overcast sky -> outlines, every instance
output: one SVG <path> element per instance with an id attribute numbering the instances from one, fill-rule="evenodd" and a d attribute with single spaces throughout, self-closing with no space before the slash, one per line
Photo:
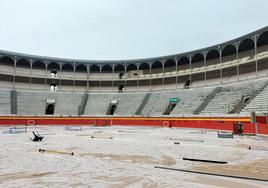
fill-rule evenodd
<path id="1" fill-rule="evenodd" d="M 268 25 L 268 0 L 0 0 L 0 50 L 6 50 L 37 55 L 68 58 L 97 60 L 133 59 L 175 54 L 213 45 L 238 37 L 261 28 Z"/>

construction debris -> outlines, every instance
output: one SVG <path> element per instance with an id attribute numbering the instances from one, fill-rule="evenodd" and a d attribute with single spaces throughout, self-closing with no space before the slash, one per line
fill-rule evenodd
<path id="1" fill-rule="evenodd" d="M 33 140 L 31 137 L 30 139 L 35 142 L 41 142 L 42 141 L 44 137 L 42 136 L 37 132 L 37 135 L 34 131 L 32 132 L 34 136 Z"/>
<path id="2" fill-rule="evenodd" d="M 226 164 L 229 163 L 225 161 L 221 161 L 207 160 L 201 159 L 187 158 L 183 158 L 183 160 L 185 160 L 199 162 L 213 163 L 222 164 Z"/>
<path id="3" fill-rule="evenodd" d="M 74 152 L 63 151 L 53 150 L 49 150 L 41 149 L 40 147 L 39 152 L 42 153 L 50 153 L 59 154 L 74 155 Z"/>

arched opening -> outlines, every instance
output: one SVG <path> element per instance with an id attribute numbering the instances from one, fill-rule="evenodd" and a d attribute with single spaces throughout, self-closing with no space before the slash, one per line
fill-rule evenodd
<path id="1" fill-rule="evenodd" d="M 114 73 L 118 74 L 118 78 L 121 79 L 123 79 L 123 77 L 125 73 L 125 67 L 123 65 L 119 64 L 115 66 L 114 69 Z"/>
<path id="2" fill-rule="evenodd" d="M 11 57 L 5 56 L 3 56 L 0 60 L 0 64 L 10 66 L 14 66 L 14 61 Z"/>
<path id="3" fill-rule="evenodd" d="M 21 59 L 17 61 L 16 66 L 16 67 L 25 68 L 30 68 L 30 62 L 28 60 L 24 59 Z"/>
<path id="4" fill-rule="evenodd" d="M 47 70 L 60 70 L 60 68 L 59 64 L 55 62 L 51 62 L 52 63 L 49 63 L 47 68 L 49 69 Z"/>
<path id="5" fill-rule="evenodd" d="M 168 59 L 164 64 L 164 72 L 166 77 L 164 77 L 164 84 L 166 85 L 168 84 L 172 84 L 176 83 L 176 76 L 171 77 L 167 75 L 170 75 L 171 73 L 176 71 L 176 62 L 172 59 Z"/>
<path id="6" fill-rule="evenodd" d="M 248 57 L 254 59 L 255 54 L 255 50 L 254 45 L 255 47 L 254 41 L 251 39 L 245 39 L 240 43 L 238 51 L 239 51 L 239 58 Z M 239 65 L 239 70 L 240 78 L 242 77 L 243 79 L 243 74 L 244 74 L 246 78 L 248 74 L 256 71 L 256 65 L 255 61 L 252 61 L 252 62 L 245 64 L 243 64 Z"/>
<path id="7" fill-rule="evenodd" d="M 117 107 L 117 100 L 112 100 L 110 104 L 106 113 L 106 115 L 114 115 L 115 112 Z"/>
<path id="8" fill-rule="evenodd" d="M 142 72 L 142 74 L 146 75 L 144 74 L 150 74 L 150 65 L 147 63 L 143 63 L 139 65 L 139 70 L 143 71 Z"/>
<path id="9" fill-rule="evenodd" d="M 90 68 L 90 73 L 100 73 L 100 67 L 96 65 L 91 65 Z"/>
<path id="10" fill-rule="evenodd" d="M 144 76 L 148 75 L 146 76 L 150 75 L 150 67 L 149 63 L 142 63 L 138 66 L 139 72 L 140 70 L 140 75 L 144 75 Z M 142 79 L 144 80 L 138 79 L 138 85 L 141 86 L 149 86 L 150 84 L 150 80 L 148 79 Z"/>
<path id="11" fill-rule="evenodd" d="M 74 68 L 72 64 L 67 63 L 63 65 L 61 69 L 63 72 L 73 72 L 74 70 Z"/>
<path id="12" fill-rule="evenodd" d="M 54 115 L 54 111 L 55 105 L 54 103 L 52 104 L 47 104 L 45 114 L 48 115 Z"/>
<path id="13" fill-rule="evenodd" d="M 257 41 L 257 47 L 262 47 L 268 45 L 268 31 L 266 31 L 262 33 L 259 37 Z M 257 50 L 260 51 L 262 50 Z"/>
<path id="14" fill-rule="evenodd" d="M 153 63 L 151 67 L 151 72 L 154 73 L 162 73 L 163 71 L 163 66 L 161 62 L 157 61 Z"/>
<path id="15" fill-rule="evenodd" d="M 200 53 L 195 54 L 192 58 L 192 62 L 191 66 L 193 70 L 192 69 L 191 79 L 186 82 L 185 84 L 185 88 L 189 88 L 191 83 L 198 82 L 202 81 L 204 84 L 204 80 L 206 80 L 206 73 L 204 69 L 205 64 L 204 59 L 204 55 Z M 195 71 L 199 71 L 201 69 L 203 68 L 203 71 L 198 73 L 194 73 Z"/>
<path id="16" fill-rule="evenodd" d="M 46 67 L 44 62 L 42 61 L 34 61 L 32 65 L 32 68 L 35 69 L 45 69 L 45 67 Z"/>
<path id="17" fill-rule="evenodd" d="M 132 80 L 127 80 L 126 83 L 126 87 L 136 87 L 138 86 L 138 82 L 137 78 L 139 77 L 139 71 L 136 69 L 138 69 L 137 65 L 133 64 L 128 64 L 127 67 L 126 71 L 127 73 L 127 78 L 132 78 Z"/>
<path id="18" fill-rule="evenodd" d="M 207 69 L 210 69 L 209 65 L 210 66 L 214 66 L 218 64 L 220 64 L 220 54 L 218 50 L 214 49 L 211 50 L 207 53 L 206 60 Z M 207 71 L 206 74 L 207 84 L 210 85 L 209 82 L 209 80 L 215 79 L 219 84 L 220 82 L 221 74 L 221 70 L 219 69 L 217 70 Z"/>
<path id="19" fill-rule="evenodd" d="M 246 39 L 244 40 L 240 43 L 238 51 L 239 51 L 239 53 L 251 50 L 255 49 L 254 48 L 254 41 L 250 39 Z"/>
<path id="20" fill-rule="evenodd" d="M 137 70 L 137 66 L 134 64 L 130 64 L 128 65 L 127 66 L 126 72 L 127 70 L 127 72 L 135 70 Z"/>
<path id="21" fill-rule="evenodd" d="M 112 66 L 108 65 L 104 65 L 101 69 L 101 72 L 104 73 L 112 73 L 113 71 Z"/>
<path id="22" fill-rule="evenodd" d="M 85 65 L 81 64 L 80 64 L 78 65 L 77 65 L 75 70 L 76 72 L 80 72 L 83 73 L 81 72 L 86 73 L 87 71 L 87 67 Z"/>
<path id="23" fill-rule="evenodd" d="M 268 49 L 268 31 L 266 31 L 262 33 L 259 37 L 257 41 L 257 52 L 258 54 L 266 52 Z M 258 60 L 258 75 L 261 76 L 267 75 L 268 65 L 267 61 L 265 60 Z"/>
<path id="24" fill-rule="evenodd" d="M 222 60 L 223 64 L 225 62 L 231 61 L 236 59 L 236 50 L 235 46 L 231 45 L 228 45 L 224 47 L 222 51 Z"/>
<path id="25" fill-rule="evenodd" d="M 57 78 L 58 72 L 60 69 L 59 63 L 58 65 L 56 62 L 52 62 L 50 63 L 49 63 L 47 68 L 50 72 L 51 74 L 51 78 Z"/>
<path id="26" fill-rule="evenodd" d="M 204 56 L 200 53 L 195 54 L 192 58 L 192 68 L 194 68 L 203 67 L 204 65 Z"/>
<path id="27" fill-rule="evenodd" d="M 219 59 L 220 55 L 219 51 L 215 49 L 213 49 L 209 51 L 206 56 L 206 64 L 207 66 L 212 65 L 218 64 L 220 63 Z"/>
<path id="28" fill-rule="evenodd" d="M 176 71 L 176 62 L 172 59 L 167 60 L 164 64 L 164 72 L 169 72 Z"/>
<path id="29" fill-rule="evenodd" d="M 243 40 L 240 44 L 238 48 L 239 56 L 239 58 L 247 57 L 250 56 L 250 58 L 254 58 L 255 53 L 254 46 L 254 41 L 250 39 L 247 39 Z"/>
<path id="30" fill-rule="evenodd" d="M 181 71 L 185 71 L 190 69 L 190 61 L 188 57 L 184 56 L 180 58 L 178 62 L 178 65 L 177 65 L 179 73 Z M 184 83 L 184 84 L 188 81 L 190 80 L 190 75 L 187 75 L 183 76 L 177 76 L 177 83 Z"/>

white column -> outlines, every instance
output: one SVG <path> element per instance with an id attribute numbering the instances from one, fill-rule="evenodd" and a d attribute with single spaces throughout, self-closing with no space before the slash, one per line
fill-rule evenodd
<path id="1" fill-rule="evenodd" d="M 75 78 L 76 67 L 76 63 L 73 63 L 73 91 L 75 91 L 75 84 L 76 76 Z"/>
<path id="2" fill-rule="evenodd" d="M 239 82 L 240 81 L 239 72 L 239 43 L 241 42 L 237 41 L 239 42 L 235 42 L 236 54 L 237 69 L 237 81 Z"/>
<path id="3" fill-rule="evenodd" d="M 204 74 L 205 86 L 207 86 L 207 63 L 206 65 L 207 53 L 209 52 L 205 51 L 203 52 L 204 64 L 205 69 Z"/>
<path id="4" fill-rule="evenodd" d="M 176 84 L 175 88 L 177 91 L 178 87 L 178 59 L 179 58 L 175 57 L 175 61 L 176 71 L 176 75 L 175 73 L 176 77 L 175 76 L 176 81 L 175 79 Z"/>
<path id="5" fill-rule="evenodd" d="M 17 58 L 15 55 L 14 60 L 14 68 L 13 81 L 13 89 L 15 89 L 15 85 L 16 73 L 16 66 L 17 62 Z"/>
<path id="6" fill-rule="evenodd" d="M 255 34 L 254 37 L 254 47 L 255 57 L 254 55 L 255 59 L 256 72 L 256 76 L 258 79 L 258 57 L 257 46 L 258 48 L 257 44 L 258 34 Z"/>
<path id="7" fill-rule="evenodd" d="M 32 59 L 28 60 L 30 61 L 30 89 L 32 85 L 32 68 L 33 60 Z"/>
<path id="8" fill-rule="evenodd" d="M 222 70 L 223 72 L 222 67 L 222 47 L 220 46 L 217 48 L 219 49 L 219 53 L 220 65 L 220 74 L 221 86 L 223 83 L 223 75 Z"/>

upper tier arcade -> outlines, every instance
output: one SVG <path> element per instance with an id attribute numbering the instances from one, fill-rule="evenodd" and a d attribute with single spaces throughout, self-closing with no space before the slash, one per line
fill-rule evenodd
<path id="1" fill-rule="evenodd" d="M 176 89 L 187 87 L 193 87 L 211 85 L 218 85 L 248 79 L 254 79 L 268 75 L 268 26 L 236 39 L 220 44 L 194 51 L 166 56 L 142 59 L 129 60 L 97 61 L 69 59 L 46 57 L 3 51 L 0 51 L 0 87 L 5 88 L 10 88 L 48 90 L 50 85 L 57 86 L 57 90 L 66 91 L 112 92 L 118 92 L 118 90 L 135 91 L 161 90 Z"/>

